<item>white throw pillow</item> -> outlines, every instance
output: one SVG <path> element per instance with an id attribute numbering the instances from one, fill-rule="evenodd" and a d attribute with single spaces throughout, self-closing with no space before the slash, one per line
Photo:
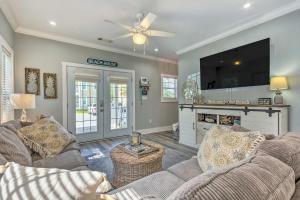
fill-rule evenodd
<path id="1" fill-rule="evenodd" d="M 228 128 L 223 128 L 216 126 L 209 130 L 207 134 L 204 138 L 199 149 L 197 157 L 200 166 L 203 171 L 212 170 L 212 169 L 221 168 L 233 163 L 237 162 L 249 157 L 259 143 L 265 140 L 264 135 L 259 132 L 255 131 L 251 132 L 235 132 Z"/>
<path id="2" fill-rule="evenodd" d="M 28 167 L 22 166 L 16 163 L 9 163 L 0 182 L 0 200 L 30 200 L 34 199 L 43 200 L 94 200 L 99 199 L 99 194 L 107 192 L 112 188 L 104 173 L 93 171 L 72 171 L 57 169 L 52 169 Z"/>

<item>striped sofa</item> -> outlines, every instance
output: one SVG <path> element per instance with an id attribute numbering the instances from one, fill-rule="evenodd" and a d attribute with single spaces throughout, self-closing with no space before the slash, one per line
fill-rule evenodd
<path id="1" fill-rule="evenodd" d="M 222 169 L 209 171 L 203 173 L 199 166 L 196 157 L 175 165 L 164 171 L 159 172 L 131 183 L 121 188 L 119 188 L 109 193 L 119 200 L 139 200 L 143 199 L 164 200 L 223 200 L 300 200 L 300 133 L 287 133 L 271 140 L 267 140 L 260 145 L 251 157 Z"/>

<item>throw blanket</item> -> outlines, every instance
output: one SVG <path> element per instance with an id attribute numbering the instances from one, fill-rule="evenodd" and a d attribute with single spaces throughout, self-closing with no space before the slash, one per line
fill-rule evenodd
<path id="1" fill-rule="evenodd" d="M 98 200 L 100 195 L 108 191 L 112 188 L 104 173 L 93 171 L 72 171 L 57 169 L 52 169 L 28 167 L 22 166 L 16 163 L 8 163 L 5 165 L 0 166 L 0 171 L 3 175 L 0 181 L 0 200 L 31 200 L 31 199 L 48 200 Z"/>

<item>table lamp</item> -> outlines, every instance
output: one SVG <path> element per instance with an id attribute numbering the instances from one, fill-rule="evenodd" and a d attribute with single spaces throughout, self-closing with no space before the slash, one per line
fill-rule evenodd
<path id="1" fill-rule="evenodd" d="M 288 89 L 288 87 L 287 78 L 282 76 L 278 76 L 276 77 L 272 77 L 271 80 L 270 86 L 270 90 L 275 90 L 276 95 L 275 95 L 274 99 L 274 103 L 277 104 L 283 104 L 283 99 L 282 92 L 280 91 Z"/>
<path id="2" fill-rule="evenodd" d="M 22 122 L 26 122 L 28 121 L 26 113 L 26 109 L 34 109 L 35 107 L 35 95 L 31 94 L 12 94 L 10 97 L 10 101 L 14 108 L 15 109 L 22 109 L 22 114 L 20 120 Z"/>

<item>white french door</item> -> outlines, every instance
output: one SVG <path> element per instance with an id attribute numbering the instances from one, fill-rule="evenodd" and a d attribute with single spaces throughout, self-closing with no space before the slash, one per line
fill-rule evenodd
<path id="1" fill-rule="evenodd" d="M 67 124 L 68 130 L 74 134 L 79 142 L 89 141 L 125 135 L 129 135 L 133 128 L 133 106 L 132 77 L 132 73 L 122 72 L 118 72 L 100 69 L 92 69 L 76 67 L 67 67 L 67 105 Z"/>
<path id="2" fill-rule="evenodd" d="M 132 115 L 133 117 L 132 110 L 133 105 L 132 92 L 132 80 L 131 73 L 105 71 L 104 74 L 105 79 L 104 96 L 104 137 L 106 138 L 118 136 L 123 135 L 129 135 L 133 129 L 132 122 Z"/>

